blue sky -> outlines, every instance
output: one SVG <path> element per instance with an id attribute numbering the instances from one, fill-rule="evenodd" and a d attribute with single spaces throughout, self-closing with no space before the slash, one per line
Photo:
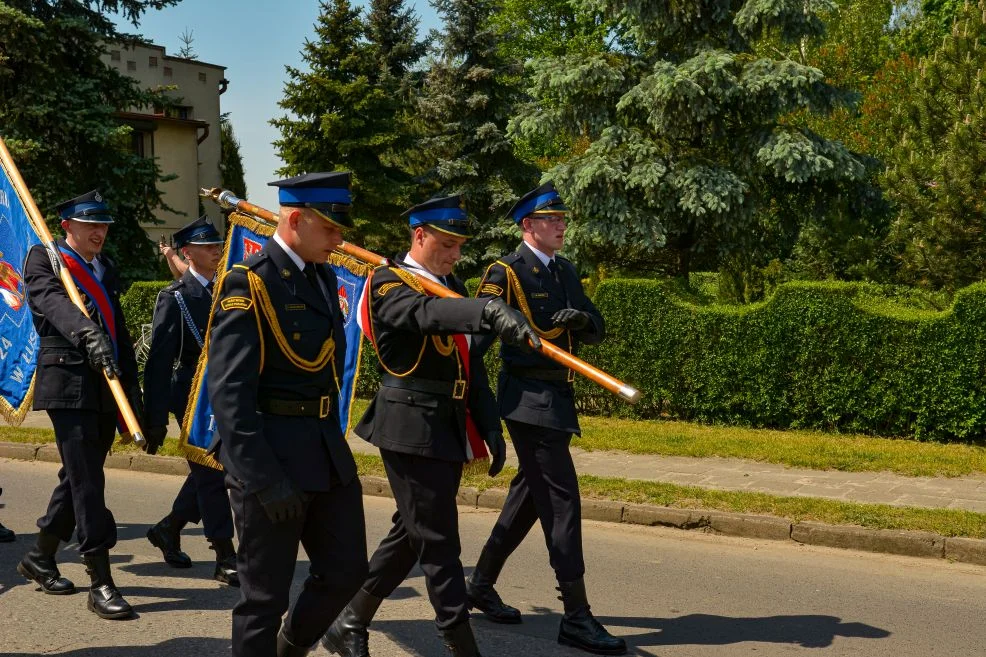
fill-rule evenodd
<path id="1" fill-rule="evenodd" d="M 277 178 L 274 172 L 281 164 L 271 144 L 279 133 L 267 123 L 270 119 L 284 114 L 277 104 L 282 95 L 286 65 L 301 67 L 300 51 L 305 39 L 314 36 L 314 24 L 320 11 L 317 0 L 183 0 L 178 5 L 163 10 L 147 12 L 137 30 L 128 24 L 120 24 L 121 31 L 137 32 L 166 49 L 168 54 L 176 55 L 181 47 L 180 35 L 187 30 L 193 34 L 193 48 L 199 60 L 227 67 L 225 77 L 231 81 L 228 90 L 221 98 L 221 111 L 230 113 L 235 132 L 241 144 L 249 196 L 252 202 L 271 209 L 276 205 L 276 190 L 266 183 Z M 406 3 L 413 7 L 421 19 L 420 28 L 423 33 L 439 25 L 436 13 L 426 0 L 412 0 Z M 365 5 L 367 1 L 355 0 L 354 4 Z"/>

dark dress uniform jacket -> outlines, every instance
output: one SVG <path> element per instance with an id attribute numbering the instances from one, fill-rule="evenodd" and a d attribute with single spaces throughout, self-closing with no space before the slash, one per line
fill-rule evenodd
<path id="1" fill-rule="evenodd" d="M 78 333 L 89 321 L 71 301 L 60 279 L 55 275 L 44 246 L 36 245 L 29 251 L 24 268 L 24 276 L 32 318 L 40 340 L 33 406 L 34 410 L 74 409 L 101 412 L 115 412 L 116 403 L 102 373 L 90 367 Z M 120 284 L 118 272 L 110 259 L 102 254 L 96 256 L 105 269 L 102 280 L 115 314 L 118 354 L 117 361 L 122 372 L 121 383 L 125 391 L 131 389 L 137 383 L 137 367 L 131 339 L 127 330 L 119 300 Z M 70 248 L 64 240 L 57 240 L 60 247 Z M 91 321 L 101 323 L 97 314 Z M 80 288 L 83 299 L 87 298 Z"/>
<path id="2" fill-rule="evenodd" d="M 213 298 L 189 269 L 182 276 L 159 293 L 153 317 L 152 340 L 144 371 L 144 408 L 147 428 L 167 426 L 169 410 L 181 422 L 184 417 L 201 348 L 178 304 L 176 294 L 180 294 L 200 338 L 204 340 Z"/>
<path id="3" fill-rule="evenodd" d="M 298 488 L 307 491 L 328 491 L 333 483 L 349 483 L 356 475 L 355 462 L 340 430 L 337 375 L 344 373 L 345 337 L 336 291 L 338 286 L 334 272 L 325 264 L 314 265 L 330 294 L 328 301 L 320 289 L 314 289 L 284 250 L 271 238 L 260 252 L 235 265 L 224 277 L 217 294 L 208 348 L 208 389 L 218 430 L 211 447 L 229 474 L 238 480 L 245 494 L 254 493 L 289 477 Z M 293 417 L 262 412 L 262 400 L 321 401 L 326 417 Z M 335 341 L 334 353 L 320 370 L 312 365 L 330 337 Z"/>
<path id="4" fill-rule="evenodd" d="M 451 300 L 430 296 L 413 288 L 393 268 L 381 267 L 372 272 L 370 317 L 381 373 L 447 382 L 465 379 L 465 373 L 457 350 L 451 349 L 454 334 L 480 331 L 482 311 L 487 302 L 482 300 Z M 464 398 L 457 400 L 445 395 L 410 390 L 382 385 L 354 432 L 381 449 L 454 462 L 466 462 L 466 407 L 467 403 L 480 434 L 485 437 L 501 429 L 481 353 L 475 349 L 475 335 L 470 357 L 470 383 Z M 463 296 L 467 294 L 464 284 L 453 276 L 447 276 L 449 288 Z"/>
<path id="5" fill-rule="evenodd" d="M 479 297 L 499 296 L 525 314 L 542 337 L 561 349 L 577 354 L 579 343 L 594 344 L 601 342 L 605 335 L 604 320 L 584 291 L 576 270 L 571 262 L 556 255 L 559 283 L 525 242 L 516 251 L 500 259 L 487 269 L 478 292 Z M 564 366 L 535 352 L 526 353 L 515 347 L 501 345 L 500 352 L 503 364 L 498 381 L 498 398 L 500 415 L 506 419 L 572 433 L 580 433 L 571 380 L 546 381 L 517 374 L 516 368 L 551 371 L 564 371 Z M 558 311 L 568 307 L 587 312 L 591 319 L 585 330 L 575 332 L 554 327 L 550 319 Z M 495 336 L 482 336 L 480 347 L 485 353 Z"/>

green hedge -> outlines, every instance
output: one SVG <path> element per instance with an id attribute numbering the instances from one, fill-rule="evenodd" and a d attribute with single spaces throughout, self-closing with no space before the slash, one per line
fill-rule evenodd
<path id="1" fill-rule="evenodd" d="M 632 407 L 585 380 L 578 383 L 583 411 L 647 418 L 668 417 L 763 427 L 806 428 L 941 440 L 981 440 L 986 428 L 986 284 L 976 284 L 957 293 L 951 310 L 936 312 L 906 307 L 889 300 L 879 286 L 844 283 L 785 283 L 768 301 L 744 307 L 700 306 L 682 300 L 668 283 L 650 280 L 610 280 L 600 283 L 594 301 L 607 319 L 608 338 L 603 344 L 583 349 L 583 358 L 644 391 L 642 402 Z"/>
<path id="2" fill-rule="evenodd" d="M 120 298 L 121 305 L 129 332 L 135 341 L 139 339 L 141 333 L 140 328 L 142 324 L 151 324 L 157 296 L 161 290 L 173 281 L 140 281 L 132 284 Z"/>

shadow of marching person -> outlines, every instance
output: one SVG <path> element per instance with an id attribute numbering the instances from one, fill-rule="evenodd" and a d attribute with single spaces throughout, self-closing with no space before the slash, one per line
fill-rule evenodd
<path id="1" fill-rule="evenodd" d="M 219 656 L 231 654 L 231 645 L 229 639 L 223 639 L 196 637 L 180 637 L 166 640 L 154 645 L 144 646 L 97 646 L 80 648 L 58 653 L 59 657 L 185 657 L 189 655 L 200 655 Z M 5 657 L 36 657 L 38 653 L 5 653 Z"/>

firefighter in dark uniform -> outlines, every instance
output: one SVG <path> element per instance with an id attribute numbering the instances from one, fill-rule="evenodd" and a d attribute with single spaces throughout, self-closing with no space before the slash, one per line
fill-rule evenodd
<path id="1" fill-rule="evenodd" d="M 183 276 L 159 293 L 154 314 L 150 348 L 144 370 L 144 410 L 149 454 L 154 454 L 166 438 L 170 410 L 179 423 L 183 421 L 212 306 L 214 279 L 221 257 L 223 238 L 204 215 L 173 234 L 175 248 L 182 252 L 189 265 Z M 161 550 L 166 563 L 178 568 L 192 567 L 191 558 L 180 549 L 180 531 L 188 523 L 202 522 L 204 534 L 216 554 L 214 577 L 219 582 L 233 586 L 239 585 L 236 573 L 236 554 L 233 544 L 234 526 L 223 471 L 188 459 L 190 471 L 173 504 L 171 513 L 147 531 L 147 539 Z"/>
<path id="2" fill-rule="evenodd" d="M 433 199 L 408 210 L 412 244 L 409 252 L 397 260 L 395 265 L 375 269 L 360 302 L 361 326 L 376 348 L 382 380 L 379 390 L 354 432 L 379 448 L 397 505 L 393 526 L 371 558 L 369 578 L 326 634 L 322 644 L 330 651 L 348 657 L 368 656 L 368 626 L 379 605 L 406 577 L 416 563 L 422 568 L 438 627 L 450 652 L 459 657 L 471 657 L 479 654 L 469 621 L 457 520 L 456 496 L 465 462 L 470 458 L 467 436 L 467 410 L 491 453 L 491 477 L 502 468 L 506 448 L 482 358 L 466 346 L 471 334 L 494 330 L 507 343 L 517 346 L 539 341 L 523 317 L 500 300 L 444 299 L 426 294 L 411 271 L 465 296 L 466 286 L 450 273 L 468 236 L 468 221 L 458 196 Z"/>
<path id="3" fill-rule="evenodd" d="M 117 430 L 117 406 L 103 373 L 107 371 L 118 377 L 138 418 L 140 399 L 135 356 L 119 302 L 120 282 L 115 265 L 101 253 L 112 218 L 102 196 L 94 191 L 56 206 L 66 238 L 56 242 L 87 306 L 89 319 L 72 303 L 60 279 L 55 274 L 45 247 L 35 246 L 29 252 L 23 269 L 29 304 L 40 340 L 33 409 L 46 410 L 52 423 L 62 464 L 46 515 L 38 520 L 39 533 L 36 546 L 19 562 L 18 571 L 48 594 L 73 594 L 74 584 L 60 575 L 54 558 L 60 541 L 69 541 L 76 530 L 80 551 L 91 581 L 87 607 L 102 618 L 116 619 L 132 616 L 132 609 L 116 588 L 110 570 L 109 551 L 117 542 L 116 523 L 104 500 L 104 462 Z"/>
<path id="4" fill-rule="evenodd" d="M 573 395 L 573 371 L 538 354 L 521 352 L 508 344 L 501 345 L 502 366 L 498 383 L 499 409 L 509 431 L 520 465 L 496 524 L 467 585 L 471 606 L 484 612 L 493 622 L 521 623 L 520 611 L 503 603 L 493 586 L 507 558 L 520 544 L 536 521 L 540 521 L 549 551 L 550 563 L 555 571 L 565 611 L 559 630 L 558 642 L 598 654 L 626 654 L 625 640 L 611 636 L 590 612 L 583 577 L 585 571 L 581 539 L 580 497 L 577 478 L 569 448 L 572 435 L 580 433 Z M 564 242 L 567 209 L 550 182 L 521 197 L 509 214 L 524 233 L 520 248 L 488 267 L 477 295 L 482 298 L 501 298 L 524 313 L 542 338 L 574 354 L 580 343 L 597 344 L 604 338 L 604 320 L 585 293 L 574 265 L 557 254 Z M 490 339 L 484 338 L 478 346 L 483 352 L 489 347 Z"/>
<path id="5" fill-rule="evenodd" d="M 210 449 L 224 466 L 239 543 L 237 565 L 241 596 L 232 613 L 232 657 L 298 657 L 306 655 L 363 582 L 367 572 L 366 543 L 361 488 L 354 459 L 340 428 L 338 393 L 345 358 L 345 337 L 335 274 L 326 263 L 333 249 L 342 243 L 342 230 L 351 227 L 349 172 L 307 174 L 277 182 L 280 206 L 277 231 L 261 250 L 233 267 L 221 280 L 208 341 L 208 391 L 218 433 Z M 281 627 L 281 618 L 289 605 L 289 594 L 300 542 L 310 559 L 309 577 Z"/>

